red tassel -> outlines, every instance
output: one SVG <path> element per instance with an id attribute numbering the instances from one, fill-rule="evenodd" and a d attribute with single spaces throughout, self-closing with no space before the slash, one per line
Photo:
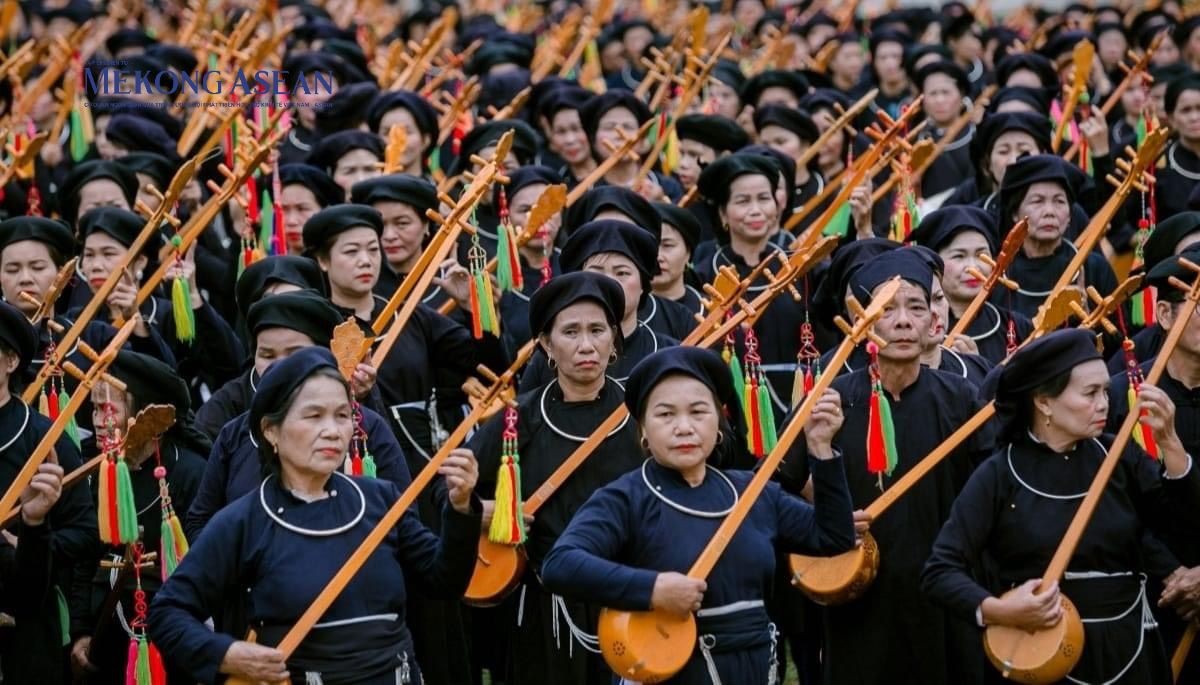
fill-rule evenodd
<path id="1" fill-rule="evenodd" d="M 106 459 L 103 468 L 108 469 L 107 488 L 107 504 L 110 540 L 121 540 L 119 521 L 117 487 L 116 462 L 111 459 Z"/>
<path id="2" fill-rule="evenodd" d="M 149 654 L 151 667 L 152 685 L 167 685 L 167 680 L 165 668 L 161 655 L 153 642 L 149 642 Z"/>
<path id="3" fill-rule="evenodd" d="M 60 406 L 59 395 L 55 386 L 51 383 L 51 390 L 48 397 L 48 417 L 52 422 L 58 419 L 60 412 Z"/>
<path id="4" fill-rule="evenodd" d="M 127 661 L 125 677 L 125 685 L 136 685 L 137 681 L 136 673 L 136 669 L 138 646 L 138 642 L 136 638 L 129 640 L 129 646 L 127 652 Z"/>
<path id="5" fill-rule="evenodd" d="M 878 392 L 873 391 L 870 396 L 869 405 L 868 445 L 867 463 L 868 471 L 873 474 L 881 474 L 887 471 L 887 458 Z"/>
<path id="6" fill-rule="evenodd" d="M 811 367 L 812 366 L 806 367 L 803 382 L 804 393 L 806 397 L 812 392 L 815 382 Z"/>
<path id="7" fill-rule="evenodd" d="M 746 393 L 748 398 L 749 418 L 749 431 L 752 443 L 751 450 L 755 457 L 760 458 L 764 455 L 763 439 L 761 421 L 757 399 L 757 378 L 752 376 L 746 386 Z"/>

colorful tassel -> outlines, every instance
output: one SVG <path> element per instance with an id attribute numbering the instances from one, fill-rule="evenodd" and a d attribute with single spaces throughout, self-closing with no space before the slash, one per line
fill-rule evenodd
<path id="1" fill-rule="evenodd" d="M 194 312 L 191 305 L 191 295 L 190 284 L 186 278 L 180 277 L 174 279 L 172 285 L 172 305 L 176 336 L 179 341 L 190 344 L 195 339 L 195 323 Z"/>
<path id="2" fill-rule="evenodd" d="M 174 509 L 166 478 L 167 472 L 159 457 L 159 465 L 155 468 L 154 475 L 159 484 L 161 511 L 159 563 L 162 578 L 164 582 L 175 570 L 187 552 L 189 546 L 180 521 Z"/>
<path id="3" fill-rule="evenodd" d="M 842 204 L 822 231 L 822 237 L 831 237 L 845 238 L 848 234 L 852 216 L 849 201 Z"/>
<path id="4" fill-rule="evenodd" d="M 377 478 L 377 465 L 372 454 L 368 451 L 366 451 L 362 459 L 362 476 L 370 478 Z"/>
<path id="5" fill-rule="evenodd" d="M 120 532 L 117 526 L 118 517 L 116 511 L 115 463 L 110 459 L 106 459 L 99 469 L 98 502 L 98 515 L 99 531 L 102 541 L 108 544 L 113 544 L 120 538 Z"/>
<path id="6" fill-rule="evenodd" d="M 153 685 L 167 685 L 166 670 L 161 654 L 152 641 L 149 645 L 149 655 L 152 681 Z"/>
<path id="7" fill-rule="evenodd" d="M 38 404 L 38 412 L 43 416 L 49 417 L 49 404 L 47 395 L 44 386 L 43 387 L 39 395 Z"/>
<path id="8" fill-rule="evenodd" d="M 867 342 L 867 348 L 870 359 L 869 370 L 872 388 L 869 403 L 869 409 L 867 443 L 867 464 L 868 472 L 877 476 L 880 489 L 883 489 L 883 477 L 891 475 L 898 462 L 898 453 L 895 441 L 895 430 L 891 414 L 890 403 L 882 386 L 878 363 L 878 347 L 872 342 Z"/>
<path id="9" fill-rule="evenodd" d="M 505 414 L 505 427 L 502 438 L 502 451 L 501 462 L 497 476 L 497 483 L 495 495 L 495 507 L 488 534 L 489 540 L 497 544 L 518 545 L 526 541 L 526 533 L 523 521 L 523 510 L 517 426 L 518 416 L 516 408 L 508 407 Z"/>
<path id="10" fill-rule="evenodd" d="M 765 457 L 775 446 L 777 439 L 773 410 L 767 378 L 761 367 L 761 358 L 758 352 L 757 338 L 752 328 L 745 328 L 745 353 L 744 380 L 741 394 L 743 411 L 747 422 L 747 444 L 752 454 L 757 458 Z"/>
<path id="11" fill-rule="evenodd" d="M 480 339 L 485 332 L 495 336 L 499 336 L 499 318 L 496 311 L 491 282 L 486 267 L 486 254 L 479 242 L 478 233 L 472 236 L 472 245 L 468 254 L 472 279 L 471 295 L 472 317 L 472 328 L 475 339 Z"/>
<path id="12" fill-rule="evenodd" d="M 77 449 L 81 446 L 80 436 L 78 426 L 73 414 L 68 420 L 66 427 L 64 431 Z M 59 396 L 60 406 L 68 406 L 70 403 L 70 398 L 66 387 L 64 386 Z"/>
<path id="13" fill-rule="evenodd" d="M 138 538 L 137 508 L 132 487 L 131 477 L 127 462 L 123 459 L 117 459 L 116 464 L 116 490 L 118 525 L 120 536 L 118 543 L 127 544 L 135 542 Z"/>

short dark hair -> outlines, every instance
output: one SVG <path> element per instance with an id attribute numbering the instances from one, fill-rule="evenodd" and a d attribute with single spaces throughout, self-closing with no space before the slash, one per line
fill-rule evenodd
<path id="1" fill-rule="evenodd" d="M 337 380 L 349 396 L 350 392 L 350 385 L 337 369 L 330 367 L 323 367 L 318 369 L 310 375 L 292 391 L 278 409 L 263 416 L 262 421 L 263 426 L 277 426 L 281 425 L 306 384 L 310 381 L 317 378 L 329 378 Z M 265 439 L 257 446 L 259 454 L 263 477 L 270 475 L 279 476 L 281 471 L 279 455 Z"/>
<path id="2" fill-rule="evenodd" d="M 1034 398 L 1040 396 L 1051 398 L 1059 397 L 1065 390 L 1069 384 L 1073 369 L 1069 369 L 1044 381 L 1030 391 L 1021 406 L 1021 420 L 1016 428 L 1031 429 L 1033 424 Z"/>

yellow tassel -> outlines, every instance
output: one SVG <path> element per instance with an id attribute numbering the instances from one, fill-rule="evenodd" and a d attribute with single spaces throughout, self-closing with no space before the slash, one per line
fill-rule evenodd
<path id="1" fill-rule="evenodd" d="M 489 540 L 498 544 L 518 544 L 522 541 L 523 533 L 518 492 L 519 485 L 515 480 L 515 465 L 511 456 L 505 455 L 499 468 L 495 496 L 495 507 L 489 531 Z"/>

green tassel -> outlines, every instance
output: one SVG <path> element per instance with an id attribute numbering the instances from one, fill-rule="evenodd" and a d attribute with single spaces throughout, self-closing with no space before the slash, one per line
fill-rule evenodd
<path id="1" fill-rule="evenodd" d="M 137 510 L 128 466 L 124 459 L 118 459 L 116 467 L 117 479 L 117 500 L 118 523 L 121 536 L 120 543 L 131 543 L 136 542 L 138 535 Z"/>
<path id="2" fill-rule="evenodd" d="M 69 419 L 66 427 L 65 432 L 74 445 L 79 449 L 81 444 L 78 427 L 73 414 Z M 64 384 L 60 393 L 59 398 L 60 407 L 64 407 L 68 406 L 70 399 L 67 389 Z"/>
<path id="3" fill-rule="evenodd" d="M 907 205 L 911 218 L 911 227 L 914 232 L 917 229 L 920 223 L 920 215 L 918 207 L 916 203 L 914 195 L 911 192 L 906 194 L 906 199 Z"/>
<path id="4" fill-rule="evenodd" d="M 759 414 L 762 428 L 764 453 L 769 453 L 773 451 L 777 443 L 777 433 L 772 403 L 767 385 L 768 381 L 764 373 L 759 377 L 758 394 Z"/>
<path id="5" fill-rule="evenodd" d="M 191 305 L 191 299 L 190 284 L 186 278 L 175 278 L 172 285 L 172 305 L 176 336 L 178 340 L 189 344 L 195 339 L 195 323 L 194 312 Z"/>
<path id="6" fill-rule="evenodd" d="M 745 419 L 749 423 L 750 416 L 748 408 L 744 406 L 745 384 L 743 373 L 739 359 L 735 353 L 731 357 L 729 364 L 730 371 L 732 376 L 736 395 L 742 407 Z"/>
<path id="7" fill-rule="evenodd" d="M 88 153 L 89 146 L 83 135 L 83 127 L 81 117 L 79 113 L 76 109 L 72 108 L 69 117 L 69 122 L 70 128 L 69 141 L 70 154 L 74 162 L 80 162 Z"/>
<path id="8" fill-rule="evenodd" d="M 431 175 L 441 171 L 440 152 L 440 146 L 436 146 L 429 157 L 429 167 Z"/>
<path id="9" fill-rule="evenodd" d="M 268 192 L 265 188 L 261 193 L 259 243 L 265 254 L 271 254 L 270 249 L 274 235 L 274 228 L 273 205 L 270 200 Z"/>
<path id="10" fill-rule="evenodd" d="M 1136 146 L 1140 148 L 1148 134 L 1147 122 L 1144 113 L 1139 115 L 1135 128 L 1135 134 Z"/>
<path id="11" fill-rule="evenodd" d="M 514 291 L 514 281 L 512 269 L 512 252 L 514 248 L 512 244 L 512 234 L 508 227 L 503 224 L 497 227 L 498 240 L 496 260 L 496 272 L 498 285 L 502 292 Z"/>
<path id="12" fill-rule="evenodd" d="M 164 515 L 160 527 L 160 536 L 161 552 L 160 561 L 162 565 L 164 577 L 171 575 L 175 570 L 177 566 L 177 556 L 175 545 L 174 533 L 171 527 L 169 520 Z"/>
<path id="13" fill-rule="evenodd" d="M 835 213 L 829 222 L 822 231 L 822 235 L 826 237 L 835 236 L 833 237 L 843 238 L 848 234 L 851 218 L 851 208 L 849 202 L 845 202 Z"/>
<path id="14" fill-rule="evenodd" d="M 65 597 L 59 587 L 55 584 L 54 588 L 56 604 L 60 633 L 60 646 L 65 646 L 71 644 L 70 625 L 70 617 L 68 605 Z"/>
<path id="15" fill-rule="evenodd" d="M 152 685 L 152 680 L 149 655 L 149 645 L 147 640 L 144 635 L 137 637 L 138 641 L 136 665 L 136 685 Z"/>
<path id="16" fill-rule="evenodd" d="M 895 438 L 895 430 L 890 407 L 890 403 L 885 393 L 880 393 L 880 405 L 881 423 L 886 451 L 887 463 L 886 473 L 889 477 L 896 467 L 898 460 L 898 455 Z"/>
<path id="17" fill-rule="evenodd" d="M 364 477 L 377 478 L 377 466 L 372 454 L 368 451 L 362 459 L 362 468 Z"/>
<path id="18" fill-rule="evenodd" d="M 486 272 L 480 271 L 474 275 L 474 285 L 477 294 L 479 305 L 479 316 L 481 323 L 482 329 L 486 332 L 494 330 L 491 307 L 484 299 L 487 295 L 487 290 L 484 284 L 484 280 L 487 276 Z"/>

